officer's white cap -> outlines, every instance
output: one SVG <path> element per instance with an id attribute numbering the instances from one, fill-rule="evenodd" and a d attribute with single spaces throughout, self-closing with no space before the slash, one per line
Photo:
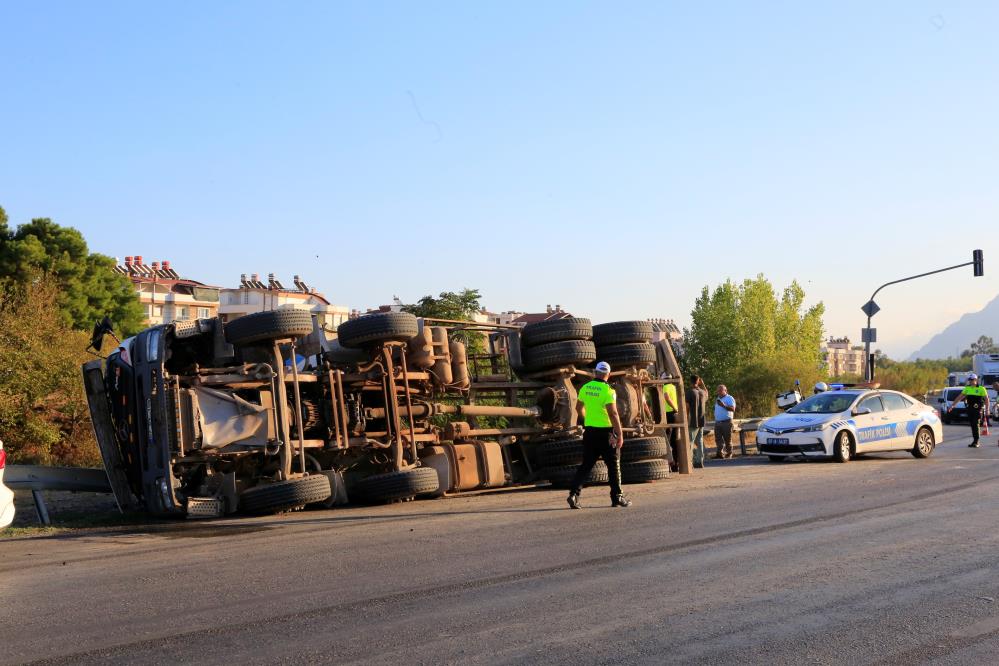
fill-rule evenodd
<path id="1" fill-rule="evenodd" d="M 968 379 L 969 381 L 978 379 L 978 376 L 974 373 L 972 373 L 968 375 Z"/>
<path id="2" fill-rule="evenodd" d="M 611 367 L 607 362 L 601 361 L 596 364 L 595 369 L 596 373 L 603 374 L 609 374 L 611 371 Z"/>

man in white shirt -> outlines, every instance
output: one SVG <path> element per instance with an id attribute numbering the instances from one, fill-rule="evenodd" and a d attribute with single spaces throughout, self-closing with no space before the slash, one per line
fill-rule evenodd
<path id="1" fill-rule="evenodd" d="M 728 394 L 726 385 L 719 385 L 717 389 L 717 395 L 714 407 L 714 415 L 715 421 L 714 430 L 717 452 L 714 457 L 718 459 L 732 458 L 732 421 L 736 407 L 735 398 Z"/>

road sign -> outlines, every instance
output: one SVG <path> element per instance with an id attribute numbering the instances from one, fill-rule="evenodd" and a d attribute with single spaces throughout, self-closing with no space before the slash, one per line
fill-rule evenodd
<path id="1" fill-rule="evenodd" d="M 880 307 L 872 300 L 867 302 L 863 307 L 862 305 L 862 311 L 869 317 L 873 317 L 876 313 L 880 311 Z"/>
<path id="2" fill-rule="evenodd" d="M 877 328 L 862 328 L 861 342 L 868 343 L 877 343 Z"/>

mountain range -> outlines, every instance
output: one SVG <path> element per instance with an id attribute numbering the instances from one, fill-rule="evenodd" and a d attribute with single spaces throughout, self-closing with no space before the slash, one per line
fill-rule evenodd
<path id="1" fill-rule="evenodd" d="M 921 359 L 938 359 L 954 356 L 956 350 L 965 350 L 982 335 L 999 338 L 999 295 L 979 311 L 965 314 L 958 320 L 930 339 L 930 341 L 910 355 L 909 360 Z"/>

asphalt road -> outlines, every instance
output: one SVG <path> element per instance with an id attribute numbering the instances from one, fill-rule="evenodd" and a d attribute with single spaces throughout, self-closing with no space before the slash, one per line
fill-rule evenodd
<path id="1" fill-rule="evenodd" d="M 951 426 L 932 458 L 918 461 L 906 453 L 871 456 L 848 463 L 770 463 L 757 459 L 718 462 L 699 474 L 631 488 L 632 509 L 610 509 L 605 488 L 587 489 L 582 512 L 567 510 L 562 491 L 530 490 L 444 500 L 206 523 L 161 524 L 136 532 L 0 541 L 0 663 L 214 662 L 545 663 L 995 663 L 999 656 L 999 451 L 994 434 L 981 449 L 967 449 L 966 427 Z"/>

